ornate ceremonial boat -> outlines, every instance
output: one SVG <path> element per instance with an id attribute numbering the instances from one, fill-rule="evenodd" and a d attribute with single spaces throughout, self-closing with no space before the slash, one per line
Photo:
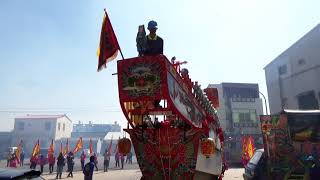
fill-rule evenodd
<path id="1" fill-rule="evenodd" d="M 154 56 L 144 56 L 122 60 L 118 61 L 118 83 L 120 103 L 124 114 L 128 121 L 128 128 L 123 130 L 129 133 L 142 174 L 142 179 L 163 180 L 178 180 L 182 179 L 189 180 L 195 179 L 200 180 L 221 178 L 224 172 L 223 143 L 224 138 L 214 106 L 217 106 L 218 102 L 217 90 L 213 88 L 203 90 L 207 93 L 203 92 L 197 82 L 192 82 L 187 73 L 183 74 L 178 65 L 170 63 L 164 55 L 158 55 Z"/>

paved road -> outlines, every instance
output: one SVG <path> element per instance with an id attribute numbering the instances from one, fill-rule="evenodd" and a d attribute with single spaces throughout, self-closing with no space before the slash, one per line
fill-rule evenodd
<path id="1" fill-rule="evenodd" d="M 111 158 L 110 169 L 108 172 L 103 172 L 103 164 L 102 157 L 99 158 L 98 168 L 99 166 L 99 171 L 95 171 L 94 174 L 94 180 L 103 180 L 107 179 L 114 180 L 140 180 L 141 174 L 140 169 L 139 171 L 138 165 L 135 158 L 133 158 L 133 164 L 125 164 L 124 169 L 116 168 L 115 169 L 115 164 L 114 157 Z M 245 169 L 241 168 L 232 168 L 228 170 L 227 170 L 225 174 L 224 180 L 243 180 L 242 175 Z M 80 161 L 79 159 L 75 159 L 75 167 L 74 178 L 72 179 L 79 180 L 83 180 L 83 174 L 80 170 Z M 43 174 L 43 178 L 50 180 L 55 179 L 55 171 L 53 174 L 49 174 L 48 171 L 48 166 L 46 165 L 44 169 L 45 171 Z M 66 165 L 64 169 L 63 176 L 62 174 L 63 179 L 66 179 L 67 174 L 66 169 Z M 1 161 L 0 166 L 1 167 L 5 167 L 5 161 Z M 24 168 L 28 168 L 26 165 Z"/>
<path id="2" fill-rule="evenodd" d="M 99 171 L 95 171 L 94 174 L 94 180 L 103 180 L 107 179 L 114 180 L 140 180 L 141 174 L 140 169 L 139 171 L 138 167 L 135 169 L 112 169 L 107 172 Z M 243 168 L 238 168 L 240 169 L 229 169 L 225 174 L 224 180 L 242 180 L 243 178 L 242 179 Z M 83 179 L 83 173 L 79 171 L 74 173 L 74 178 L 72 179 Z M 55 179 L 55 175 L 49 175 L 45 174 L 43 177 L 46 179 L 51 180 Z M 67 175 L 66 171 L 63 175 L 65 179 Z"/>

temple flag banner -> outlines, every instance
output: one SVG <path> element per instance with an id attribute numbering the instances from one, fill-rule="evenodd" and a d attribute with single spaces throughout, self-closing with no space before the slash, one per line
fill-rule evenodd
<path id="1" fill-rule="evenodd" d="M 100 44 L 97 53 L 98 58 L 99 56 L 98 67 L 98 71 L 100 71 L 104 68 L 106 68 L 106 63 L 107 63 L 111 61 L 117 57 L 118 52 L 120 49 L 117 39 L 112 27 L 110 20 L 106 11 L 105 10 L 105 15 L 103 20 L 100 38 Z"/>
<path id="2" fill-rule="evenodd" d="M 254 151 L 254 140 L 252 136 L 251 135 L 248 139 L 247 151 L 248 153 L 249 158 L 251 159 L 252 155 L 253 157 Z"/>
<path id="3" fill-rule="evenodd" d="M 61 140 L 60 143 L 60 153 L 63 153 L 63 145 Z"/>
<path id="4" fill-rule="evenodd" d="M 32 152 L 31 157 L 34 157 L 40 154 L 40 143 L 38 138 L 37 142 L 34 147 Z"/>
<path id="5" fill-rule="evenodd" d="M 75 148 L 73 149 L 73 153 L 75 153 L 79 151 L 79 150 L 83 148 L 83 144 L 82 137 L 80 137 L 77 142 Z"/>
<path id="6" fill-rule="evenodd" d="M 68 139 L 67 138 L 66 147 L 64 153 L 65 156 L 70 150 L 70 147 Z"/>
<path id="7" fill-rule="evenodd" d="M 50 146 L 48 150 L 48 155 L 53 155 L 54 153 L 54 143 L 53 138 L 50 145 Z"/>
<path id="8" fill-rule="evenodd" d="M 19 164 L 20 162 L 20 157 L 22 150 L 22 145 L 23 141 L 21 140 L 20 139 L 20 143 L 19 143 L 17 148 L 15 152 L 16 158 L 18 162 Z"/>
<path id="9" fill-rule="evenodd" d="M 93 146 L 92 139 L 90 139 L 89 144 L 89 152 L 91 156 L 93 153 Z"/>
<path id="10" fill-rule="evenodd" d="M 111 155 L 112 147 L 113 135 L 111 138 L 111 141 L 108 148 L 108 154 Z"/>

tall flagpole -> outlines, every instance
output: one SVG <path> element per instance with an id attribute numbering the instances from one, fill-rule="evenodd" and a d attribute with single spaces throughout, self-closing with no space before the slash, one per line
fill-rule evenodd
<path id="1" fill-rule="evenodd" d="M 123 53 L 122 53 L 120 45 L 119 45 L 119 50 L 123 61 L 124 59 Z M 109 18 L 105 8 L 104 8 L 105 15 Z M 112 30 L 113 34 L 115 34 L 113 28 L 110 29 Z M 118 44 L 119 44 L 119 43 Z"/>

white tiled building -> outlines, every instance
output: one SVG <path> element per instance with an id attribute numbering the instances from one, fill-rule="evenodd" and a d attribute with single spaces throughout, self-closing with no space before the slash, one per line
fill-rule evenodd
<path id="1" fill-rule="evenodd" d="M 39 139 L 41 148 L 48 148 L 50 144 L 52 139 L 55 141 L 62 139 L 71 137 L 72 127 L 72 121 L 65 115 L 28 115 L 24 116 L 15 118 L 12 142 L 12 146 L 16 146 L 21 139 L 23 142 L 24 150 L 28 156 L 31 152 L 37 140 Z"/>

